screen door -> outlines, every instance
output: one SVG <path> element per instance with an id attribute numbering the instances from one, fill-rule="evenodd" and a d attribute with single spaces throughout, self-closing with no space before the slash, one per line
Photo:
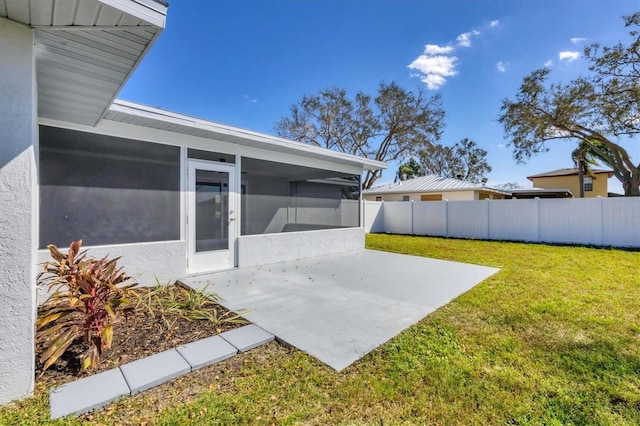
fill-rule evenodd
<path id="1" fill-rule="evenodd" d="M 187 214 L 188 230 L 188 267 L 189 273 L 205 272 L 231 268 L 234 266 L 234 244 L 237 233 L 235 215 L 233 208 L 236 194 L 234 166 L 211 162 L 189 160 L 188 173 L 188 210 Z"/>

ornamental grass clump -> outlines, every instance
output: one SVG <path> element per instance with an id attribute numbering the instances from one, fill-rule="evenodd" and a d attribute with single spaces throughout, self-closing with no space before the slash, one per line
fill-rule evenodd
<path id="1" fill-rule="evenodd" d="M 250 323 L 242 317 L 247 314 L 250 310 L 242 310 L 236 313 L 225 309 L 220 309 L 220 297 L 215 293 L 206 291 L 210 284 L 199 290 L 195 290 L 176 283 L 172 285 L 164 285 L 156 279 L 156 286 L 149 288 L 146 294 L 139 298 L 135 310 L 145 310 L 152 318 L 158 318 L 167 330 L 172 330 L 179 318 L 189 321 L 205 320 L 216 326 L 231 324 L 243 325 Z"/>
<path id="2" fill-rule="evenodd" d="M 102 351 L 111 347 L 113 336 L 113 327 L 118 314 L 130 309 L 127 305 L 136 294 L 133 288 L 138 285 L 117 266 L 118 258 L 110 259 L 106 257 L 99 259 L 86 256 L 87 250 L 81 251 L 82 240 L 72 242 L 66 254 L 62 252 L 54 245 L 47 245 L 53 260 L 44 263 L 44 270 L 37 277 L 38 284 L 47 286 L 53 292 L 43 306 L 45 314 L 38 318 L 36 324 L 36 338 L 45 342 L 46 349 L 39 358 L 44 372 L 61 357 L 77 338 L 82 337 L 88 348 L 80 357 L 81 369 L 94 368 L 99 364 Z"/>

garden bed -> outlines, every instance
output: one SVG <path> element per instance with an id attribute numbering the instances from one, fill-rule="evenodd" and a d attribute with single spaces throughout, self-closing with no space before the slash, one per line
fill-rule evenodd
<path id="1" fill-rule="evenodd" d="M 174 284 L 164 287 L 140 288 L 136 290 L 140 297 L 140 301 L 134 301 L 131 305 L 132 310 L 117 320 L 114 326 L 114 334 L 111 348 L 103 351 L 99 365 L 93 369 L 82 370 L 78 358 L 88 348 L 81 338 L 75 340 L 66 353 L 44 372 L 39 358 L 46 348 L 44 342 L 36 341 L 36 382 L 53 387 L 113 368 L 154 354 L 208 337 L 239 327 L 249 322 L 235 320 L 236 315 L 217 303 L 204 299 L 204 294 Z M 38 312 L 39 316 L 45 314 L 46 310 L 41 306 Z M 205 317 L 197 320 L 193 317 Z M 160 304 L 163 299 L 166 303 Z"/>

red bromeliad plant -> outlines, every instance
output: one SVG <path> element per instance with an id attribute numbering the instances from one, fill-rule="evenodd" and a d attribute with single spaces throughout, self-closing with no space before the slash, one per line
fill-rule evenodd
<path id="1" fill-rule="evenodd" d="M 110 259 L 106 258 L 96 259 L 86 256 L 86 250 L 80 251 L 82 240 L 71 243 L 66 255 L 53 245 L 47 245 L 53 260 L 44 263 L 44 271 L 38 275 L 38 283 L 48 285 L 49 290 L 54 292 L 44 304 L 45 314 L 36 321 L 37 338 L 45 341 L 49 345 L 40 358 L 44 371 L 59 359 L 71 345 L 76 338 L 83 336 L 89 348 L 81 358 L 82 369 L 98 366 L 103 349 L 110 348 L 113 336 L 113 324 L 118 312 L 130 301 L 129 297 L 137 295 L 133 289 L 137 284 L 116 265 L 119 258 Z"/>

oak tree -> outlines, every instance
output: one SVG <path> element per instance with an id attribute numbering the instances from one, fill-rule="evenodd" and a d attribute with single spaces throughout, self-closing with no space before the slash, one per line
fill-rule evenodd
<path id="1" fill-rule="evenodd" d="M 427 96 L 421 89 L 414 93 L 393 83 L 380 83 L 377 94 L 373 96 L 360 92 L 352 98 L 348 97 L 345 89 L 337 88 L 322 90 L 318 94 L 305 96 L 298 102 L 290 107 L 289 115 L 283 117 L 275 124 L 274 129 L 279 136 L 331 149 L 380 161 L 393 161 L 411 157 L 417 154 L 419 150 L 439 140 L 444 124 L 444 113 L 439 95 Z M 382 174 L 381 170 L 367 171 L 362 183 L 363 189 L 368 189 Z"/>
<path id="2" fill-rule="evenodd" d="M 452 146 L 446 146 L 439 144 L 434 144 L 422 149 L 419 155 L 422 174 L 435 174 L 445 177 L 461 179 L 475 183 L 480 183 L 486 180 L 486 176 L 492 169 L 487 160 L 487 151 L 478 147 L 475 141 L 465 138 Z"/>
<path id="3" fill-rule="evenodd" d="M 548 151 L 548 143 L 559 140 L 571 140 L 583 145 L 594 155 L 613 170 L 614 174 L 622 183 L 626 196 L 640 196 L 640 163 L 634 163 L 629 154 L 620 142 L 620 138 L 628 137 L 637 139 L 640 131 L 640 12 L 623 18 L 629 31 L 629 41 L 625 45 L 621 42 L 613 46 L 603 47 L 595 42 L 584 49 L 584 58 L 590 63 L 589 74 L 565 84 L 548 82 L 550 72 L 548 68 L 539 69 L 525 77 L 514 99 L 503 100 L 499 119 L 512 146 L 515 160 L 520 163 L 534 155 Z"/>

